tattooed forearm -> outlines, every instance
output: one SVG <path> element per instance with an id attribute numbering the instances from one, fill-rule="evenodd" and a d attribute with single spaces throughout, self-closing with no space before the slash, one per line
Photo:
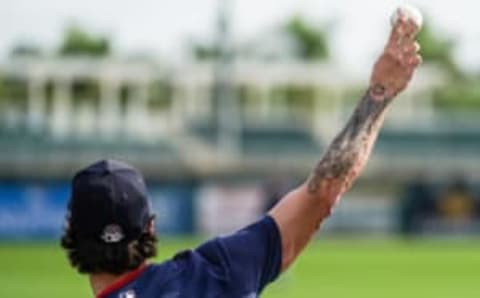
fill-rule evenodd
<path id="1" fill-rule="evenodd" d="M 320 195 L 323 197 L 336 198 L 349 188 L 362 169 L 368 158 L 373 144 L 376 139 L 383 120 L 386 108 L 391 101 L 390 99 L 375 99 L 371 94 L 377 90 L 370 89 L 360 102 L 346 126 L 342 131 L 334 140 L 323 157 L 314 170 L 308 182 L 308 190 L 311 195 Z"/>

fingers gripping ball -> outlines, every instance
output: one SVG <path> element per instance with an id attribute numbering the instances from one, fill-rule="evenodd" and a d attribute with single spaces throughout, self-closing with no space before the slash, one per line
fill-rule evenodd
<path id="1" fill-rule="evenodd" d="M 421 13 L 416 9 L 410 6 L 400 6 L 391 17 L 392 27 L 391 33 L 383 53 L 375 64 L 371 79 L 371 95 L 378 100 L 392 99 L 406 88 L 411 80 L 415 71 L 420 64 L 422 59 L 419 53 L 420 46 L 416 40 L 416 36 L 421 28 L 423 19 Z"/>
<path id="2" fill-rule="evenodd" d="M 412 21 L 416 24 L 418 29 L 416 30 L 420 30 L 423 24 L 423 17 L 419 9 L 415 8 L 414 6 L 408 5 L 400 5 L 395 11 L 392 15 L 391 18 L 391 26 L 395 26 L 399 20 L 399 19 L 403 17 L 407 20 L 411 20 Z"/>

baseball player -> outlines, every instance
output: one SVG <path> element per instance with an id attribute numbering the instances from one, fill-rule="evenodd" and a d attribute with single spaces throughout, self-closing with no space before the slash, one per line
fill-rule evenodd
<path id="1" fill-rule="evenodd" d="M 383 122 L 387 109 L 396 96 L 406 88 L 421 60 L 418 43 L 414 40 L 419 27 L 415 22 L 403 15 L 395 23 L 385 48 L 374 66 L 369 87 L 345 127 L 334 140 L 305 182 L 289 193 L 260 220 L 230 235 L 213 239 L 192 250 L 181 252 L 162 264 L 149 263 L 148 259 L 155 256 L 157 248 L 154 227 L 155 218 L 151 210 L 146 187 L 141 174 L 136 170 L 123 162 L 108 160 L 97 162 L 76 174 L 72 182 L 72 193 L 68 209 L 67 224 L 61 241 L 72 266 L 80 272 L 88 275 L 93 292 L 97 298 L 207 298 L 258 298 L 263 289 L 291 265 L 304 249 L 344 192 L 348 190 L 366 163 Z"/>

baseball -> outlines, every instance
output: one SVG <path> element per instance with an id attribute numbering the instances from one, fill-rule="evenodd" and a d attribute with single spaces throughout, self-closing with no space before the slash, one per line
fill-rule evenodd
<path id="1" fill-rule="evenodd" d="M 410 5 L 400 5 L 395 11 L 392 15 L 391 18 L 391 25 L 393 26 L 397 23 L 398 19 L 402 16 L 406 16 L 407 18 L 412 20 L 417 24 L 418 28 L 419 31 L 422 26 L 423 22 L 423 17 L 420 11 L 416 8 Z"/>

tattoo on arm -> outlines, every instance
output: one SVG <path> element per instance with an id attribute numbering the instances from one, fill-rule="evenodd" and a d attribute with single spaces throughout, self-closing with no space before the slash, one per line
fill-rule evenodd
<path id="1" fill-rule="evenodd" d="M 319 195 L 326 196 L 335 199 L 349 188 L 362 169 L 368 158 L 381 126 L 383 122 L 385 111 L 391 100 L 377 96 L 377 91 L 374 86 L 366 94 L 359 103 L 345 128 L 341 132 L 334 140 L 323 157 L 317 165 L 309 179 L 308 184 L 308 192 L 312 195 Z M 335 202 L 329 202 L 333 205 Z"/>

